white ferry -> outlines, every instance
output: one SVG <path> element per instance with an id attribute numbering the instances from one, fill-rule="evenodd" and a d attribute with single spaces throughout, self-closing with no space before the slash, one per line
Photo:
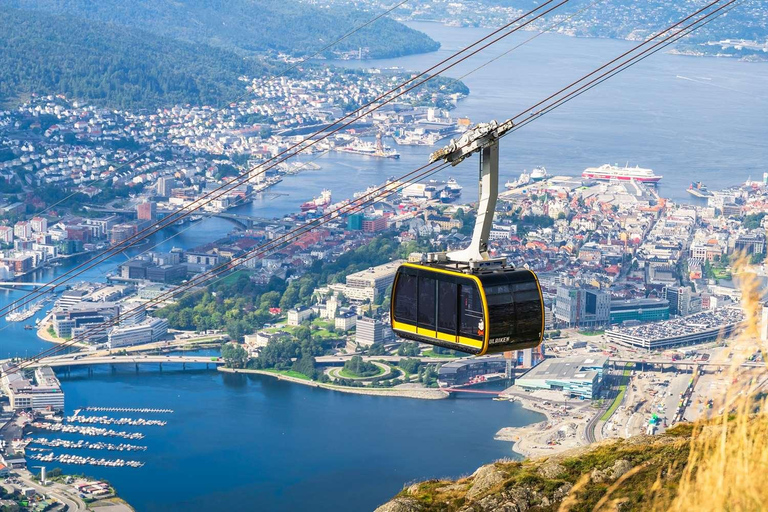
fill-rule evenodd
<path id="1" fill-rule="evenodd" d="M 641 168 L 637 166 L 633 168 L 626 166 L 622 168 L 615 165 L 610 165 L 606 164 L 599 167 L 593 167 L 585 169 L 582 174 L 582 178 L 601 180 L 614 180 L 627 181 L 634 180 L 638 182 L 656 183 L 662 179 L 662 176 L 656 175 L 651 169 Z"/>

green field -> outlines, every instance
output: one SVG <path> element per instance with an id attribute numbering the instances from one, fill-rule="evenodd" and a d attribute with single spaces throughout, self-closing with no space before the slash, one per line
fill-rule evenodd
<path id="1" fill-rule="evenodd" d="M 301 373 L 290 370 L 281 370 L 269 369 L 265 369 L 261 370 L 268 373 L 277 374 L 309 381 L 313 380 L 311 378 Z"/>
<path id="2" fill-rule="evenodd" d="M 627 385 L 628 379 L 627 378 L 630 374 L 631 370 L 626 366 L 622 375 L 622 383 L 619 387 L 619 392 L 611 405 L 601 417 L 600 420 L 603 421 L 607 421 L 611 417 L 622 402 L 627 390 L 628 384 Z"/>

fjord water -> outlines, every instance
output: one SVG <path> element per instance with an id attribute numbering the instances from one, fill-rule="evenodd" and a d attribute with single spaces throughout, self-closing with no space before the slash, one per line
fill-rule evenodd
<path id="1" fill-rule="evenodd" d="M 137 511 L 182 510 L 327 510 L 350 511 L 369 510 L 395 494 L 411 480 L 467 474 L 483 463 L 512 454 L 509 443 L 492 440 L 500 427 L 529 424 L 542 418 L 511 403 L 479 399 L 425 401 L 338 394 L 255 376 L 227 375 L 199 370 L 171 371 L 147 365 L 137 374 L 131 369 L 98 368 L 91 378 L 83 371 L 62 378 L 69 412 L 86 405 L 173 408 L 167 428 L 145 427 L 147 452 L 120 456 L 147 462 L 141 470 L 64 466 L 67 470 L 109 479 Z M 716 188 L 758 177 L 768 168 L 765 120 L 768 116 L 768 65 L 658 54 L 506 139 L 502 150 L 503 180 L 516 177 L 522 169 L 544 164 L 553 173 L 579 174 L 584 167 L 609 162 L 640 164 L 664 175 L 661 194 L 688 201 L 684 190 L 693 178 Z M 629 42 L 544 36 L 465 79 L 473 92 L 453 113 L 479 121 L 504 117 L 528 106 L 629 47 Z M 318 160 L 323 169 L 288 177 L 272 191 L 288 195 L 261 199 L 240 209 L 266 218 L 296 211 L 299 203 L 318 194 L 323 187 L 332 189 L 336 200 L 422 165 L 431 148 L 400 147 L 400 161 L 331 154 Z M 488 31 L 415 24 L 444 44 L 438 53 L 380 62 L 344 63 L 423 69 Z M 186 231 L 169 231 L 138 251 L 144 250 L 174 233 L 179 234 L 159 248 L 192 247 L 224 235 L 232 226 L 224 221 L 209 218 Z M 0 319 L 0 356 L 24 356 L 49 347 L 19 323 L 6 326 Z M 475 169 L 470 165 L 449 171 L 465 186 L 465 200 L 476 197 Z M 100 279 L 120 261 L 114 260 L 84 274 L 80 279 Z M 478 65 L 531 35 L 513 36 L 506 46 L 492 50 L 473 64 Z M 76 264 L 72 262 L 34 275 L 35 281 L 46 281 Z M 0 306 L 22 293 L 2 291 Z M 450 76 L 458 76 L 475 66 L 467 65 Z M 108 458 L 112 452 L 91 452 Z"/>
<path id="2" fill-rule="evenodd" d="M 658 188 L 661 195 L 679 202 L 697 201 L 685 191 L 693 180 L 701 181 L 714 190 L 741 183 L 750 178 L 760 180 L 768 168 L 768 63 L 748 63 L 731 59 L 682 56 L 659 52 L 507 137 L 500 147 L 501 183 L 517 178 L 523 170 L 545 165 L 550 174 L 580 175 L 585 168 L 607 163 L 651 168 L 664 177 Z M 473 122 L 505 119 L 525 110 L 631 48 L 636 42 L 572 37 L 556 34 L 545 34 L 462 79 L 472 92 L 452 112 L 453 117 L 466 116 Z M 322 187 L 332 189 L 335 201 L 344 199 L 372 184 L 380 184 L 390 176 L 400 176 L 427 163 L 432 147 L 397 146 L 401 159 L 391 160 L 332 153 L 315 160 L 323 169 L 287 177 L 272 190 L 286 195 L 279 200 L 267 197 L 239 209 L 258 216 L 271 217 L 295 211 L 295 205 L 319 194 Z M 395 59 L 335 62 L 344 66 L 360 68 L 373 67 L 423 71 L 489 33 L 490 29 L 448 27 L 434 23 L 421 22 L 409 24 L 443 44 L 438 52 Z M 533 32 L 519 32 L 446 72 L 446 76 L 458 78 L 534 36 Z M 438 179 L 456 178 L 464 188 L 463 201 L 475 201 L 477 194 L 475 162 L 440 172 Z M 385 143 L 395 146 L 394 141 L 386 138 Z"/>

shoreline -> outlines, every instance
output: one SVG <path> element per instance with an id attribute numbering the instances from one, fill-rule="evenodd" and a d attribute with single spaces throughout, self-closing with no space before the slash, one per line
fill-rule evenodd
<path id="1" fill-rule="evenodd" d="M 37 337 L 42 340 L 54 344 L 59 345 L 64 344 L 68 344 L 73 347 L 84 348 L 88 347 L 88 345 L 78 342 L 72 343 L 71 340 L 67 340 L 56 337 L 50 335 L 47 330 L 51 325 L 49 321 L 50 314 L 40 322 L 40 326 L 36 332 Z"/>
<path id="2" fill-rule="evenodd" d="M 282 380 L 311 387 L 322 388 L 327 390 L 353 394 L 358 394 L 376 396 L 387 396 L 401 398 L 436 400 L 448 398 L 449 394 L 439 390 L 426 388 L 422 389 L 396 389 L 392 388 L 384 389 L 375 389 L 355 388 L 322 383 L 293 377 L 277 373 L 262 370 L 248 369 L 237 369 L 218 367 L 217 371 L 225 373 L 246 374 L 255 374 L 268 376 Z"/>
<path id="3" fill-rule="evenodd" d="M 582 447 L 590 443 L 584 441 L 584 432 L 589 420 L 588 414 L 583 407 L 579 410 L 573 409 L 566 412 L 553 411 L 539 404 L 537 400 L 514 393 L 507 396 L 512 400 L 519 403 L 524 409 L 541 414 L 546 418 L 544 420 L 521 427 L 505 427 L 496 432 L 495 439 L 512 442 L 512 451 L 524 459 L 532 459 L 551 456 L 572 449 Z"/>

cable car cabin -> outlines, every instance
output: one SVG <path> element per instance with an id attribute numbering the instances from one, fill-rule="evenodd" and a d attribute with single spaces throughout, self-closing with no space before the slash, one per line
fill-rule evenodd
<path id="1" fill-rule="evenodd" d="M 544 308 L 541 290 L 537 277 L 532 271 L 503 268 L 467 273 L 462 271 L 457 264 L 406 264 L 399 267 L 393 285 L 391 315 L 393 331 L 400 337 L 478 355 L 525 349 L 538 346 L 542 342 L 544 329 Z"/>

